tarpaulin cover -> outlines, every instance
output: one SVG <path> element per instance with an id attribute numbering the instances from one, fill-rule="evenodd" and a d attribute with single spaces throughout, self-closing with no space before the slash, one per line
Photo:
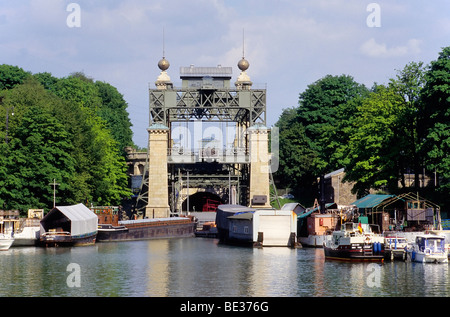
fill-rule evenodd
<path id="1" fill-rule="evenodd" d="M 77 236 L 95 232 L 97 232 L 98 224 L 98 218 L 96 214 L 82 204 L 76 204 L 78 205 L 66 206 L 57 206 L 50 211 L 41 221 L 41 231 L 44 226 L 42 224 L 51 219 L 56 219 L 58 215 L 54 214 L 60 213 L 64 216 L 70 220 L 70 231 L 72 236 Z"/>
<path id="2" fill-rule="evenodd" d="M 394 195 L 384 195 L 370 194 L 352 203 L 351 205 L 355 205 L 358 208 L 372 208 L 378 205 L 382 202 L 387 199 L 396 196 Z"/>

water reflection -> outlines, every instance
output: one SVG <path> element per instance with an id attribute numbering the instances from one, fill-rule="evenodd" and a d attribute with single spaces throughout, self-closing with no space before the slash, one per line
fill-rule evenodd
<path id="1" fill-rule="evenodd" d="M 261 249 L 245 248 L 221 245 L 214 239 L 190 238 L 112 243 L 100 243 L 91 247 L 67 248 L 14 248 L 0 254 L 0 264 L 2 268 L 2 277 L 0 281 L 0 296 L 192 296 L 235 296 L 239 297 L 256 296 L 267 297 L 298 296 L 449 296 L 450 292 L 449 269 L 448 264 L 430 264 L 395 262 L 387 262 L 383 265 L 364 263 L 348 263 L 325 261 L 322 249 L 265 248 Z M 70 263 L 78 263 L 81 270 L 81 287 L 70 287 L 67 282 L 68 274 L 67 268 Z"/>
<path id="2" fill-rule="evenodd" d="M 249 258 L 250 263 L 248 272 L 249 276 L 249 292 L 245 295 L 256 296 L 266 296 L 270 297 L 275 296 L 288 296 L 294 292 L 296 287 L 295 283 L 297 272 L 296 250 L 285 248 L 274 248 L 253 249 L 253 251 Z"/>
<path id="3" fill-rule="evenodd" d="M 147 255 L 146 271 L 146 275 L 148 280 L 146 284 L 147 287 L 145 291 L 145 296 L 167 296 L 169 292 L 168 287 L 168 282 L 169 274 L 168 268 L 169 258 L 168 254 L 169 246 L 169 240 L 158 240 L 153 243 L 148 243 Z"/>

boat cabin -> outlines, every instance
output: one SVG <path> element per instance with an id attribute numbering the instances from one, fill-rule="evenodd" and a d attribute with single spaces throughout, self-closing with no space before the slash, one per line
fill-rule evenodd
<path id="1" fill-rule="evenodd" d="M 119 223 L 119 208 L 115 206 L 100 206 L 96 207 L 91 207 L 90 210 L 96 214 L 98 218 L 98 224 L 101 225 L 103 224 L 115 226 L 119 226 L 118 221 Z"/>
<path id="2" fill-rule="evenodd" d="M 422 252 L 426 252 L 428 251 L 432 253 L 444 252 L 445 250 L 445 237 L 433 235 L 421 235 L 416 237 L 416 244 L 418 248 L 418 251 Z"/>

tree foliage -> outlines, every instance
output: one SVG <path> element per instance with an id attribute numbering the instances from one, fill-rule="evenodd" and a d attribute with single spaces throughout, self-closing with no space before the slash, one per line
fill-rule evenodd
<path id="1" fill-rule="evenodd" d="M 420 111 L 420 116 L 423 129 L 423 135 L 424 139 L 421 148 L 425 161 L 431 170 L 434 170 L 440 177 L 440 189 L 443 194 L 448 196 L 450 189 L 450 91 L 450 47 L 447 47 L 442 50 L 437 60 L 432 62 L 429 70 L 426 74 L 426 84 L 421 92 L 422 104 Z"/>
<path id="2" fill-rule="evenodd" d="M 301 188 L 306 186 L 311 187 L 311 181 L 326 173 L 342 168 L 346 171 L 346 180 L 354 183 L 354 192 L 361 196 L 373 188 L 393 193 L 408 189 L 405 179 L 405 174 L 414 174 L 414 190 L 425 190 L 420 180 L 424 172 L 435 179 L 437 183 L 438 201 L 449 204 L 450 172 L 450 46 L 443 49 L 438 58 L 428 67 L 421 62 L 411 62 L 402 69 L 385 85 L 375 85 L 369 90 L 357 83 L 349 76 L 325 76 L 307 87 L 299 96 L 299 106 L 283 111 L 276 125 L 280 128 L 280 168 L 275 176 L 280 186 Z M 429 186 L 433 187 L 435 182 L 430 182 Z"/>
<path id="3" fill-rule="evenodd" d="M 79 73 L 61 79 L 53 77 L 50 73 L 29 74 L 21 80 L 7 72 L 1 72 L 2 68 L 11 69 L 4 65 L 0 68 L 0 75 L 5 74 L 0 80 L 5 88 L 0 92 L 0 135 L 5 142 L 0 142 L 0 208 L 9 209 L 18 209 L 25 213 L 28 208 L 50 208 L 53 204 L 53 188 L 50 184 L 54 180 L 58 183 L 56 200 L 57 204 L 72 204 L 81 202 L 107 205 L 118 204 L 130 194 L 126 172 L 127 167 L 122 149 L 123 145 L 132 145 L 130 126 L 126 109 L 127 105 L 115 88 L 105 83 L 97 83 Z M 104 97 L 105 90 L 113 95 L 108 102 Z M 6 143 L 6 124 L 8 120 L 8 143 Z M 109 107 L 113 108 L 108 116 L 104 115 Z M 122 119 L 116 121 L 115 112 Z"/>
<path id="4" fill-rule="evenodd" d="M 367 193 L 372 188 L 376 189 L 385 188 L 396 188 L 399 175 L 403 172 L 402 159 L 402 152 L 405 145 L 400 132 L 403 127 L 401 119 L 405 109 L 402 98 L 392 89 L 384 86 L 377 86 L 375 91 L 369 94 L 356 109 L 352 117 L 352 128 L 349 133 L 348 156 L 348 160 L 345 179 L 356 183 L 354 190 L 361 194 Z"/>

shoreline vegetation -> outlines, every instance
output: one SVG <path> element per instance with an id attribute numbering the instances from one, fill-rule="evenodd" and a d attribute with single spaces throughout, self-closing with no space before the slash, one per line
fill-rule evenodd
<path id="1" fill-rule="evenodd" d="M 327 75 L 308 86 L 299 96 L 298 105 L 284 109 L 276 124 L 280 131 L 279 170 L 273 175 L 278 188 L 291 188 L 296 200 L 309 207 L 319 196 L 318 178 L 334 170 L 345 168 L 345 181 L 354 183 L 353 192 L 362 197 L 371 191 L 396 194 L 412 190 L 440 205 L 444 213 L 449 211 L 450 203 L 450 47 L 445 47 L 429 65 L 418 62 L 410 62 L 385 84 L 374 83 L 371 89 L 359 84 L 349 75 Z M 19 67 L 2 64 L 0 69 L 0 209 L 20 210 L 23 216 L 28 209 L 53 207 L 54 182 L 58 192 L 57 204 L 120 205 L 122 200 L 131 197 L 127 172 L 125 146 L 135 147 L 126 101 L 116 88 L 105 82 L 97 81 L 78 71 L 63 78 L 57 78 L 46 72 L 33 74 Z M 405 175 L 411 175 L 415 182 L 407 184 Z M 430 181 L 424 185 L 425 175 Z"/>

